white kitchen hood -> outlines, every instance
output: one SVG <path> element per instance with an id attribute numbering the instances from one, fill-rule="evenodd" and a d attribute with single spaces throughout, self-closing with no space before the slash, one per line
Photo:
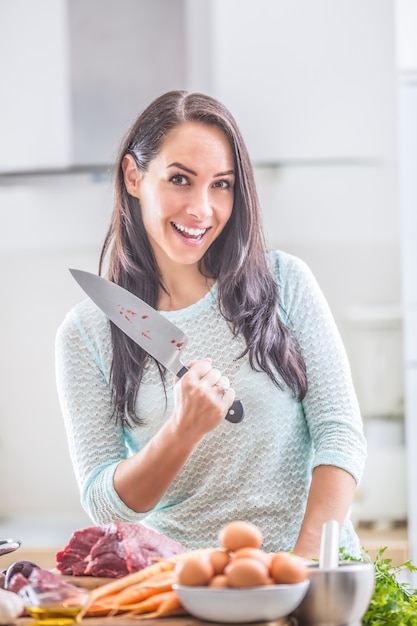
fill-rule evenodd
<path id="1" fill-rule="evenodd" d="M 170 89 L 185 87 L 184 0 L 38 0 L 3 0 L 0 9 L 0 51 L 3 61 L 0 68 L 0 175 L 88 170 L 104 168 L 113 162 L 120 140 L 141 109 L 154 97 Z"/>

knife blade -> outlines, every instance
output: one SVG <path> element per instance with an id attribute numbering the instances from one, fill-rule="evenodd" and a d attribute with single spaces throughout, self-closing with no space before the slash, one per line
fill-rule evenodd
<path id="1" fill-rule="evenodd" d="M 85 292 L 116 326 L 145 350 L 149 354 L 178 377 L 182 377 L 188 369 L 181 360 L 181 351 L 188 339 L 185 333 L 156 310 L 138 297 L 119 285 L 104 278 L 83 270 L 69 269 L 70 273 Z M 232 423 L 239 423 L 244 417 L 244 406 L 240 400 L 235 400 L 229 409 L 225 418 Z"/>

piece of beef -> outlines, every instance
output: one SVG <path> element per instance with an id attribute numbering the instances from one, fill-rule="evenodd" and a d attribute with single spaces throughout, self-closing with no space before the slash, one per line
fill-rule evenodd
<path id="1" fill-rule="evenodd" d="M 126 524 L 121 530 L 117 530 L 112 524 L 103 537 L 101 537 L 91 549 L 85 574 L 100 577 L 106 577 L 115 578 L 123 576 L 129 573 L 126 555 L 128 541 L 127 539 L 128 533 Z M 136 549 L 140 549 L 138 540 L 136 542 Z"/>
<path id="2" fill-rule="evenodd" d="M 27 580 L 33 569 L 38 569 L 39 567 L 37 564 L 30 561 L 25 560 L 21 560 L 13 563 L 6 569 L 5 575 L 4 588 L 8 591 L 12 579 L 18 574 L 21 574 L 24 580 Z"/>
<path id="3" fill-rule="evenodd" d="M 65 548 L 56 554 L 57 568 L 62 574 L 78 576 L 84 575 L 89 563 L 89 556 L 92 549 L 99 539 L 106 535 L 105 527 L 95 526 L 76 531 L 72 535 L 69 542 Z"/>
<path id="4" fill-rule="evenodd" d="M 157 558 L 166 558 L 185 551 L 183 546 L 177 542 L 162 534 L 147 528 L 141 524 L 130 524 L 117 521 L 103 526 L 86 528 L 73 533 L 67 546 L 56 554 L 57 568 L 62 574 L 76 576 L 87 575 L 102 577 L 118 578 L 148 566 Z"/>
<path id="5" fill-rule="evenodd" d="M 65 587 L 72 588 L 70 584 L 65 582 L 58 576 L 54 573 L 36 565 L 29 570 L 29 569 L 13 572 L 12 570 L 8 579 L 7 590 L 17 593 L 24 587 L 28 585 L 41 588 L 46 591 L 53 590 L 57 588 Z"/>
<path id="6" fill-rule="evenodd" d="M 17 593 L 25 586 L 30 583 L 29 582 L 29 581 L 21 572 L 14 574 L 10 579 L 7 586 L 7 590 L 12 592 Z"/>
<path id="7" fill-rule="evenodd" d="M 62 590 L 64 589 L 73 590 L 75 586 L 63 580 L 60 576 L 50 571 L 43 568 L 35 568 L 30 574 L 28 578 L 29 584 L 33 587 L 47 591 Z"/>

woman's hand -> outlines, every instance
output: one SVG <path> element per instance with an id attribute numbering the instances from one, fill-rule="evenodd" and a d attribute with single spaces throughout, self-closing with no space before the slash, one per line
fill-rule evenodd
<path id="1" fill-rule="evenodd" d="M 220 370 L 212 366 L 211 358 L 193 361 L 188 364 L 189 370 L 181 379 L 177 379 L 174 386 L 174 392 L 175 408 L 171 419 L 175 422 L 176 428 L 186 436 L 192 436 L 199 439 L 205 434 L 218 426 L 224 419 L 235 398 L 235 392 L 230 386 L 229 379 L 221 374 Z"/>

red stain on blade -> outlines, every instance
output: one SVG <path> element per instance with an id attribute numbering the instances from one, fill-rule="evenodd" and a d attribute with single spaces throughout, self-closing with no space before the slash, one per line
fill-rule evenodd
<path id="1" fill-rule="evenodd" d="M 141 316 L 142 319 L 146 319 L 149 317 L 147 316 L 149 315 L 145 314 Z"/>
<path id="2" fill-rule="evenodd" d="M 122 305 L 118 304 L 119 312 L 119 314 L 123 315 L 126 320 L 130 322 L 132 322 L 132 318 L 136 316 L 137 314 L 138 313 L 131 309 L 125 309 Z"/>
<path id="3" fill-rule="evenodd" d="M 148 330 L 147 331 L 143 331 L 142 330 L 141 335 L 150 340 L 152 340 L 152 336 L 151 338 L 150 333 L 152 331 Z"/>
<path id="4" fill-rule="evenodd" d="M 170 343 L 175 344 L 177 349 L 180 351 L 184 344 L 184 342 L 177 342 L 177 340 L 176 339 L 172 339 L 171 338 Z"/>

